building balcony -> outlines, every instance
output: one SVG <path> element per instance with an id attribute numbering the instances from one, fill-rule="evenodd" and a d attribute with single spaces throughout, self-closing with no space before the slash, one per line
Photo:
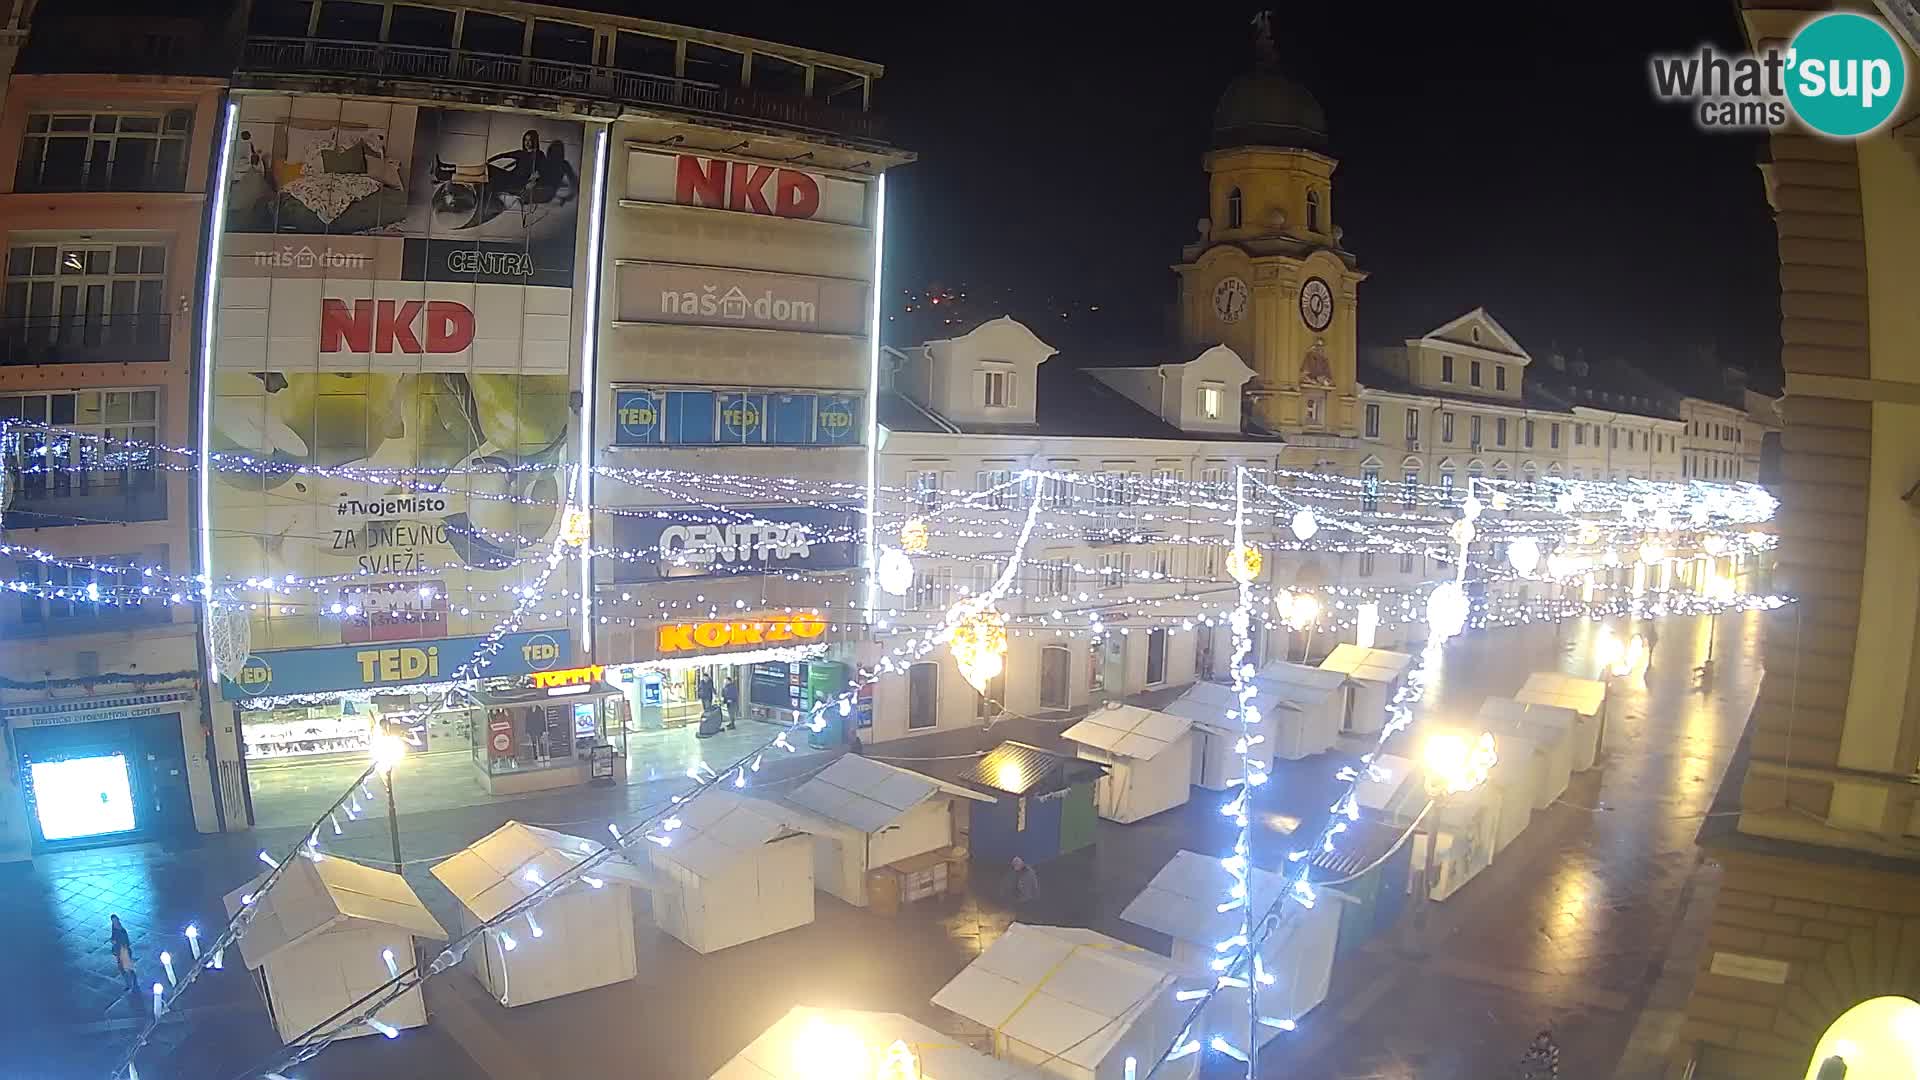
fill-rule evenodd
<path id="1" fill-rule="evenodd" d="M 600 99 L 618 103 L 738 119 L 875 140 L 880 138 L 880 119 L 872 113 L 836 107 L 808 99 L 609 67 L 449 48 L 311 38 L 253 36 L 243 43 L 239 72 L 263 76 L 300 75 L 356 79 L 374 78 Z"/>
<path id="2" fill-rule="evenodd" d="M 0 318 L 0 366 L 13 366 L 82 363 L 165 363 L 171 358 L 171 316 L 163 313 L 138 313 L 134 314 L 93 316 L 35 315 Z"/>

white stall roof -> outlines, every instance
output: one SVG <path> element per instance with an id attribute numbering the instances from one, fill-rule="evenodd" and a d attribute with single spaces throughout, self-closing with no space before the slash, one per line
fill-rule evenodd
<path id="1" fill-rule="evenodd" d="M 1258 671 L 1254 681 L 1264 696 L 1270 687 L 1275 700 L 1285 704 L 1300 706 L 1310 706 L 1324 701 L 1338 690 L 1344 681 L 1344 673 L 1333 669 L 1320 668 L 1283 661 L 1274 661 Z"/>
<path id="2" fill-rule="evenodd" d="M 1245 912 L 1238 910 L 1223 913 L 1217 910 L 1234 883 L 1231 873 L 1222 866 L 1219 858 L 1182 849 L 1171 859 L 1121 913 L 1121 918 L 1136 925 L 1161 932 L 1183 941 L 1213 943 L 1239 932 Z M 1280 896 L 1284 882 L 1279 874 L 1254 868 L 1253 897 L 1257 921 Z"/>
<path id="3" fill-rule="evenodd" d="M 1418 782 L 1419 767 L 1410 759 L 1388 754 L 1375 754 L 1371 760 L 1372 770 L 1367 764 L 1356 763 L 1354 767 L 1358 774 L 1355 789 L 1356 799 L 1360 806 L 1377 811 L 1397 809 L 1394 804 L 1403 797 L 1410 784 Z M 1376 770 L 1384 775 L 1376 778 L 1374 774 Z"/>
<path id="4" fill-rule="evenodd" d="M 1062 732 L 1062 737 L 1070 741 L 1104 750 L 1116 756 L 1145 760 L 1154 758 L 1174 744 L 1191 729 L 1193 721 L 1188 718 L 1129 705 L 1109 705 L 1090 712 L 1083 720 Z"/>
<path id="5" fill-rule="evenodd" d="M 932 1003 L 1090 1072 L 1100 1064 L 1140 1014 L 1155 1004 L 1158 994 L 1169 992 L 1182 974 L 1171 960 L 1094 931 L 1017 923 L 935 995 Z"/>
<path id="6" fill-rule="evenodd" d="M 248 968 L 259 968 L 275 953 L 321 934 L 362 922 L 394 926 L 421 938 L 446 939 L 446 932 L 400 875 L 335 856 L 327 856 L 318 861 L 297 857 L 267 894 L 255 897 L 256 911 L 238 947 Z M 268 876 L 264 874 L 224 896 L 229 915 L 237 914 Z"/>
<path id="7" fill-rule="evenodd" d="M 598 842 L 511 820 L 467 848 L 434 866 L 431 872 L 475 916 L 485 921 L 493 918 L 605 847 Z M 636 886 L 647 885 L 647 875 L 618 855 L 595 864 L 590 876 Z"/>
<path id="8" fill-rule="evenodd" d="M 1605 682 L 1552 672 L 1538 672 L 1530 675 L 1522 690 L 1514 696 L 1517 701 L 1568 708 L 1584 716 L 1597 716 L 1604 704 L 1607 691 Z"/>
<path id="9" fill-rule="evenodd" d="M 723 1066 L 710 1080 L 799 1080 L 820 1075 L 805 1065 L 808 1040 L 835 1042 L 850 1037 L 857 1040 L 874 1060 L 875 1072 L 887 1049 L 897 1041 L 905 1043 L 920 1065 L 919 1075 L 939 1080 L 1041 1080 L 1041 1074 L 1023 1066 L 998 1060 L 959 1044 L 955 1038 L 914 1021 L 901 1014 L 796 1006 Z"/>
<path id="10" fill-rule="evenodd" d="M 873 834 L 894 823 L 918 805 L 940 792 L 981 802 L 994 802 L 994 798 L 975 791 L 858 755 L 846 754 L 789 794 L 786 801 L 819 817 Z"/>
<path id="11" fill-rule="evenodd" d="M 1198 682 L 1178 698 L 1164 706 L 1161 711 L 1168 715 L 1186 719 L 1213 732 L 1238 734 L 1240 730 L 1239 721 L 1226 719 L 1225 711 L 1238 709 L 1238 699 L 1232 685 L 1210 682 Z"/>
<path id="12" fill-rule="evenodd" d="M 1325 670 L 1339 672 L 1356 680 L 1386 684 L 1401 678 L 1411 666 L 1414 658 L 1407 654 L 1382 649 L 1364 648 L 1348 643 L 1342 643 L 1336 647 L 1319 666 Z"/>
<path id="13" fill-rule="evenodd" d="M 793 823 L 778 805 L 712 788 L 679 807 L 676 813 L 683 827 L 670 833 L 671 845 L 657 850 L 655 855 L 671 861 L 701 877 L 714 877 L 740 858 L 750 857 L 767 843 L 805 831 L 793 827 Z"/>
<path id="14" fill-rule="evenodd" d="M 1570 734 L 1580 721 L 1578 715 L 1573 709 L 1541 704 L 1529 704 L 1506 698 L 1488 698 L 1483 702 L 1478 715 L 1482 720 L 1511 726 L 1528 724 L 1544 725 Z"/>

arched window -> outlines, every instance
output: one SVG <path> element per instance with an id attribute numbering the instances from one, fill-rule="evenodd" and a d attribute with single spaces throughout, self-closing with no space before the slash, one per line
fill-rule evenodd
<path id="1" fill-rule="evenodd" d="M 1243 198 L 1240 190 L 1236 187 L 1230 190 L 1227 199 L 1227 224 L 1229 229 L 1237 229 L 1243 226 Z"/>
<path id="2" fill-rule="evenodd" d="M 1317 233 L 1321 231 L 1321 196 L 1317 190 L 1309 190 L 1306 199 L 1306 218 L 1308 231 Z"/>

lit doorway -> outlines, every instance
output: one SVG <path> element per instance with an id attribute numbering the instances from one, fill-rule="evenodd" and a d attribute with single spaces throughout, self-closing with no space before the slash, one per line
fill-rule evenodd
<path id="1" fill-rule="evenodd" d="M 100 837 L 133 831 L 137 827 L 130 776 L 125 756 L 116 753 L 101 756 L 32 762 L 29 773 L 36 822 L 42 841 L 49 842 Z"/>

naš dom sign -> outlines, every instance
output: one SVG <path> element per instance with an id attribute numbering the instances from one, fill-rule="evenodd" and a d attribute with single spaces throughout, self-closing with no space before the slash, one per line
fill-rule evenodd
<path id="1" fill-rule="evenodd" d="M 664 655 L 733 647 L 790 644 L 817 639 L 826 633 L 829 624 L 820 616 L 811 614 L 796 614 L 774 618 L 756 618 L 728 621 L 711 621 L 661 624 L 657 629 L 657 648 Z"/>

